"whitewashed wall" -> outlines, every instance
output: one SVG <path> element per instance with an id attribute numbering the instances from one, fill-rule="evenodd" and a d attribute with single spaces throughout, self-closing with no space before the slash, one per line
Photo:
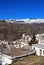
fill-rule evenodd
<path id="1" fill-rule="evenodd" d="M 44 49 L 42 49 L 42 56 L 44 56 L 44 52 L 43 54 Z"/>
<path id="2" fill-rule="evenodd" d="M 2 65 L 9 64 L 13 63 L 12 62 L 11 57 L 4 54 L 1 54 L 0 57 L 1 59 L 0 60 L 2 61 Z"/>
<path id="3" fill-rule="evenodd" d="M 40 49 L 42 49 L 35 46 L 32 46 L 32 50 L 33 49 L 35 48 L 36 52 L 36 55 L 40 56 Z M 42 53 L 42 55 L 43 55 L 43 54 Z"/>

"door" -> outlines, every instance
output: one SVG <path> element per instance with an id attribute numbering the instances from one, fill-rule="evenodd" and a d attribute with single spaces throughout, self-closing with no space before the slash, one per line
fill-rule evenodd
<path id="1" fill-rule="evenodd" d="M 40 48 L 40 56 L 42 56 L 42 50 Z"/>

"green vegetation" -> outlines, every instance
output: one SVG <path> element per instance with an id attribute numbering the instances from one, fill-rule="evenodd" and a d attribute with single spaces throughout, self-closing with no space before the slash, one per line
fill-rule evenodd
<path id="1" fill-rule="evenodd" d="M 15 65 L 44 65 L 44 57 L 39 56 L 35 56 L 31 55 L 33 56 L 24 57 L 24 58 L 20 60 L 20 59 L 12 64 Z"/>
<path id="2" fill-rule="evenodd" d="M 9 65 L 13 65 L 15 64 L 11 64 Z"/>
<path id="3" fill-rule="evenodd" d="M 34 33 L 32 38 L 29 44 L 32 45 L 32 44 L 36 44 L 37 42 L 36 38 L 35 33 Z"/>

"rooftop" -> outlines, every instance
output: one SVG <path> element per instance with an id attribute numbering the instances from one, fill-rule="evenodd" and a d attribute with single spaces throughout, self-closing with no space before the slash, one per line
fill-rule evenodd
<path id="1" fill-rule="evenodd" d="M 18 56 L 29 53 L 33 52 L 33 50 L 30 50 L 30 48 L 27 49 L 19 48 L 18 49 L 13 46 L 15 45 L 8 45 L 8 48 L 4 49 L 3 49 L 2 53 L 6 54 L 7 55 L 12 57 L 17 56 Z"/>
<path id="2" fill-rule="evenodd" d="M 40 44 L 35 44 L 31 45 L 33 46 L 44 49 L 44 44 L 42 43 Z"/>

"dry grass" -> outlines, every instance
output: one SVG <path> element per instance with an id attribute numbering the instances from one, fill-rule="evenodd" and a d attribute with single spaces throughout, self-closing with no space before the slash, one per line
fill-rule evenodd
<path id="1" fill-rule="evenodd" d="M 26 57 L 21 60 L 19 60 L 13 63 L 13 65 L 44 65 L 44 57 L 39 57 L 41 56 L 37 57 L 39 56 L 32 56 L 34 55 Z"/>

